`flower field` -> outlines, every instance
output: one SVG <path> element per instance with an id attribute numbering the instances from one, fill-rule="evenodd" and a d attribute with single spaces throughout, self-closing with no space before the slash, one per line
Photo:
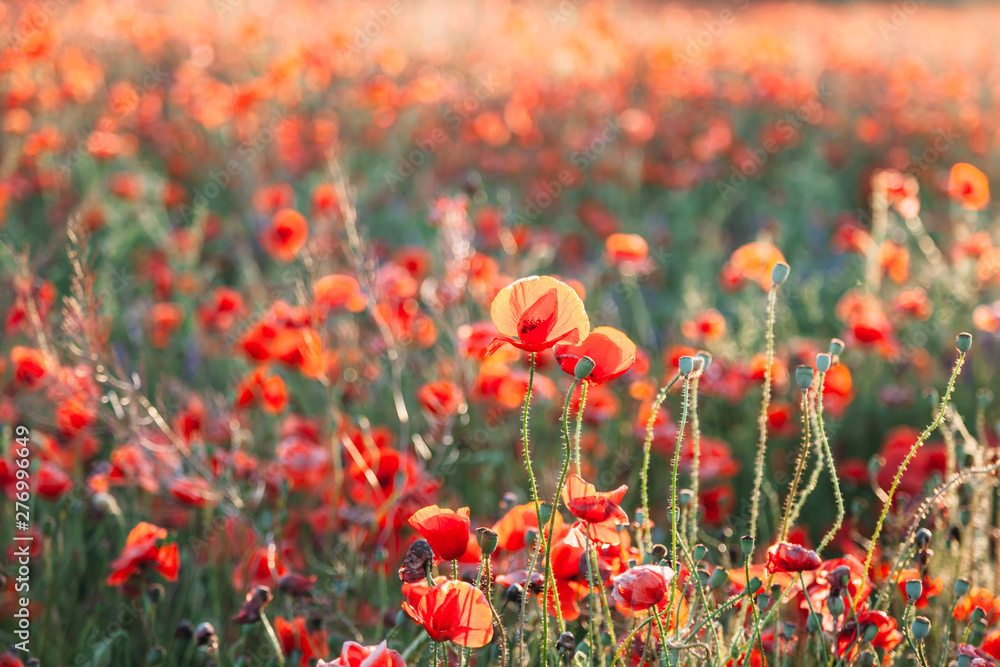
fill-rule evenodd
<path id="1" fill-rule="evenodd" d="M 990 192 L 1000 176 L 1000 4 L 832 3 L 413 0 L 162 1 L 0 2 L 0 666 L 427 666 L 854 666 L 987 667 L 1000 662 L 1000 209 Z"/>

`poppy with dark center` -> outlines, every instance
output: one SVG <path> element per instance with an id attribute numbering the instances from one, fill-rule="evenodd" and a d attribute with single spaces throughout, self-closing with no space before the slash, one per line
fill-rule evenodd
<path id="1" fill-rule="evenodd" d="M 157 544 L 168 536 L 166 530 L 147 522 L 140 522 L 130 532 L 127 538 L 125 547 L 120 556 L 111 563 L 111 573 L 107 579 L 108 586 L 123 586 L 135 575 L 148 570 L 157 572 L 169 581 L 176 581 L 179 568 L 179 556 L 177 544 L 161 546 Z"/>
<path id="2" fill-rule="evenodd" d="M 584 536 L 588 536 L 591 541 L 603 544 L 618 544 L 620 537 L 616 525 L 628 523 L 628 516 L 619 505 L 628 488 L 625 484 L 610 492 L 598 492 L 594 486 L 582 479 L 579 475 L 573 474 L 568 479 L 563 491 L 563 499 L 570 512 L 581 521 L 575 523 L 566 540 L 571 545 L 582 546 L 585 541 Z"/>
<path id="3" fill-rule="evenodd" d="M 951 198 L 967 210 L 982 210 L 990 202 L 989 185 L 986 176 L 976 167 L 967 163 L 957 163 L 951 167 L 948 184 L 948 193 Z"/>
<path id="4" fill-rule="evenodd" d="M 261 244 L 265 251 L 277 260 L 285 263 L 293 261 L 298 255 L 308 239 L 309 231 L 308 224 L 304 216 L 292 208 L 282 208 L 275 213 L 260 239 Z"/>
<path id="5" fill-rule="evenodd" d="M 355 642 L 349 641 L 342 645 L 340 657 L 330 662 L 320 660 L 316 667 L 406 667 L 405 661 L 398 652 L 388 648 L 386 640 L 375 646 L 364 646 Z"/>
<path id="6" fill-rule="evenodd" d="M 639 612 L 647 610 L 659 604 L 668 591 L 669 582 L 674 578 L 674 572 L 670 567 L 648 564 L 634 567 L 613 579 L 613 588 L 614 598 L 618 608 L 624 612 L 630 611 Z"/>
<path id="7" fill-rule="evenodd" d="M 553 351 L 563 371 L 573 376 L 577 363 L 584 357 L 590 358 L 594 363 L 594 368 L 586 379 L 592 383 L 602 383 L 620 376 L 629 370 L 636 358 L 636 346 L 623 332 L 611 327 L 597 327 L 579 344 L 555 345 Z"/>
<path id="8" fill-rule="evenodd" d="M 816 552 L 796 544 L 785 542 L 778 542 L 767 549 L 767 568 L 769 572 L 795 573 L 805 571 L 817 570 L 823 562 Z"/>
<path id="9" fill-rule="evenodd" d="M 903 641 L 903 635 L 897 628 L 896 620 L 883 611 L 866 610 L 857 613 L 856 619 L 848 620 L 837 636 L 837 654 L 842 657 L 846 657 L 848 662 L 852 661 L 858 652 L 860 642 L 856 641 L 860 633 L 863 637 L 869 627 L 875 627 L 877 631 L 875 636 L 871 641 L 872 647 L 881 648 L 888 654 Z"/>
<path id="10" fill-rule="evenodd" d="M 409 520 L 409 524 L 419 532 L 430 544 L 437 558 L 443 560 L 455 560 L 460 558 L 465 554 L 469 543 L 470 527 L 469 508 L 465 507 L 455 511 L 441 508 L 436 505 L 432 505 L 418 510 Z"/>
<path id="11" fill-rule="evenodd" d="M 414 602 L 414 596 L 410 595 L 403 604 L 403 608 L 410 617 L 423 626 L 433 641 L 452 641 L 461 646 L 476 648 L 484 646 L 493 639 L 492 615 L 489 603 L 481 590 L 465 582 L 448 580 L 436 585 Z"/>
<path id="12" fill-rule="evenodd" d="M 532 276 L 516 281 L 499 292 L 491 303 L 491 318 L 499 333 L 489 345 L 486 352 L 488 356 L 507 343 L 527 352 L 535 353 L 548 349 L 561 342 L 569 344 L 581 342 L 590 331 L 590 323 L 579 295 L 567 284 L 547 276 Z"/>

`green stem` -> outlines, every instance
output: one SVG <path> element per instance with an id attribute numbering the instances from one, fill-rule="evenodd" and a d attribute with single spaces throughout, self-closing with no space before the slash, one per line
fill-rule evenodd
<path id="1" fill-rule="evenodd" d="M 675 568 L 679 571 L 678 544 L 678 495 L 677 490 L 680 452 L 683 441 L 683 436 L 687 421 L 690 386 L 691 382 L 690 377 L 685 376 L 683 384 L 683 390 L 682 411 L 674 453 L 672 473 L 672 504 L 670 509 L 671 517 L 671 537 L 672 541 L 671 556 Z M 668 613 L 668 623 L 673 610 L 676 586 L 671 586 L 670 605 Z M 679 634 L 679 622 L 675 619 L 675 639 Z"/>
<path id="2" fill-rule="evenodd" d="M 689 536 L 688 540 L 690 545 L 697 543 L 698 519 L 700 483 L 700 456 L 701 452 L 700 441 L 700 426 L 698 412 L 698 388 L 701 372 L 693 376 L 691 391 L 691 421 L 693 457 L 691 475 L 692 505 L 689 515 L 690 519 Z"/>
<path id="3" fill-rule="evenodd" d="M 575 462 L 576 474 L 582 476 L 581 467 L 582 456 L 581 455 L 581 438 L 583 417 L 589 383 L 584 382 L 581 388 L 581 392 L 576 421 L 575 440 L 574 448 L 575 452 Z"/>
<path id="4" fill-rule="evenodd" d="M 269 640 L 275 653 L 279 666 L 284 667 L 285 663 L 284 655 L 281 645 L 275 632 L 264 611 L 262 609 L 260 614 L 262 623 L 264 626 Z"/>
<path id="5" fill-rule="evenodd" d="M 844 500 L 840 486 L 835 464 L 829 442 L 826 433 L 823 418 L 823 397 L 825 372 L 819 374 L 819 380 L 817 404 L 817 410 L 818 434 L 828 466 L 837 507 L 837 517 L 834 524 L 821 541 L 816 553 L 821 553 L 824 548 L 833 538 L 842 525 L 845 514 Z"/>
<path id="6" fill-rule="evenodd" d="M 771 385 L 771 367 L 773 363 L 774 351 L 774 329 L 777 284 L 771 286 L 768 297 L 766 341 L 767 347 L 762 402 L 758 420 L 759 436 L 754 469 L 754 484 L 751 499 L 751 520 L 749 534 L 756 539 L 756 533 L 759 510 L 759 502 L 764 470 L 767 436 L 767 415 L 770 401 Z"/>
<path id="7" fill-rule="evenodd" d="M 950 400 L 956 380 L 964 362 L 965 352 L 960 352 L 952 373 L 937 416 L 931 425 L 927 427 L 912 447 L 898 469 L 886 499 L 867 553 L 863 571 L 867 572 L 870 566 L 872 557 L 886 517 L 891 506 L 896 489 L 908 464 L 928 436 L 938 428 L 943 420 L 946 408 Z"/>
<path id="8" fill-rule="evenodd" d="M 660 391 L 653 403 L 647 425 L 646 437 L 643 452 L 643 465 L 640 472 L 643 520 L 641 528 L 642 534 L 639 544 L 641 554 L 651 549 L 652 545 L 649 526 L 648 477 L 649 472 L 653 434 L 653 429 L 657 413 L 668 392 L 681 376 L 678 372 Z"/>
<path id="9" fill-rule="evenodd" d="M 801 395 L 802 425 L 803 435 L 802 449 L 798 458 L 792 484 L 787 495 L 786 506 L 778 541 L 785 541 L 792 517 L 795 500 L 804 467 L 808 454 L 810 440 L 809 425 L 809 403 L 807 399 L 808 391 L 802 390 Z"/>

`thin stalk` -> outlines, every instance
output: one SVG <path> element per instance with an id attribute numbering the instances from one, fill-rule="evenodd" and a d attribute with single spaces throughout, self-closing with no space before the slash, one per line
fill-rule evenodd
<path id="1" fill-rule="evenodd" d="M 648 478 L 651 454 L 651 448 L 653 436 L 653 429 L 657 413 L 668 392 L 681 376 L 678 372 L 659 392 L 651 408 L 651 412 L 648 420 L 643 452 L 643 465 L 640 472 L 643 520 L 643 525 L 641 526 L 642 536 L 639 542 L 640 550 L 642 554 L 651 549 L 652 545 L 649 526 Z"/>
<path id="2" fill-rule="evenodd" d="M 786 507 L 778 540 L 783 542 L 787 535 L 795 504 L 795 497 L 798 491 L 798 486 L 801 480 L 803 470 L 808 454 L 810 440 L 809 425 L 809 411 L 808 392 L 804 389 L 801 394 L 802 428 L 803 433 L 802 448 L 797 461 L 794 477 L 786 499 Z"/>
<path id="3" fill-rule="evenodd" d="M 749 534 L 756 539 L 757 525 L 759 510 L 759 502 L 764 469 L 767 438 L 767 415 L 770 401 L 771 385 L 771 370 L 774 354 L 774 330 L 777 284 L 773 284 L 769 292 L 767 311 L 767 320 L 766 341 L 767 347 L 762 402 L 758 420 L 759 436 L 754 469 L 754 484 L 751 499 L 751 520 Z"/>
<path id="4" fill-rule="evenodd" d="M 680 452 L 683 441 L 683 436 L 687 421 L 691 380 L 689 376 L 685 376 L 683 384 L 683 390 L 682 411 L 674 453 L 672 473 L 672 491 L 670 512 L 671 516 L 671 536 L 672 540 L 671 557 L 675 567 L 679 572 L 678 543 L 678 493 L 677 493 Z M 671 586 L 670 605 L 668 615 L 668 622 L 672 612 L 676 590 L 676 586 Z M 679 622 L 675 621 L 675 639 L 679 634 Z"/>
<path id="5" fill-rule="evenodd" d="M 837 508 L 837 517 L 834 524 L 820 542 L 817 553 L 821 553 L 824 548 L 833 538 L 842 525 L 845 514 L 845 507 L 834 460 L 825 429 L 823 418 L 823 397 L 825 372 L 819 374 L 819 379 L 816 416 L 818 425 L 818 435 L 829 470 Z"/>

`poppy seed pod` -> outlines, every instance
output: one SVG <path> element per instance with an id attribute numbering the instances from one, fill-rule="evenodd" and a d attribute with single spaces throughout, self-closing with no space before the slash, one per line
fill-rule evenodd
<path id="1" fill-rule="evenodd" d="M 697 359 L 701 361 L 701 368 L 699 369 L 702 373 L 706 372 L 711 365 L 713 358 L 711 354 L 705 351 L 700 351 L 696 355 Z"/>
<path id="2" fill-rule="evenodd" d="M 922 596 L 923 590 L 922 582 L 918 579 L 912 579 L 905 582 L 905 591 L 908 599 L 911 603 L 915 603 Z"/>
<path id="3" fill-rule="evenodd" d="M 911 631 L 914 637 L 919 641 L 923 640 L 930 632 L 931 624 L 928 618 L 922 616 L 918 616 L 913 621 L 911 627 Z"/>
<path id="4" fill-rule="evenodd" d="M 744 556 L 749 556 L 753 553 L 754 547 L 754 538 L 749 535 L 745 535 L 741 537 L 740 542 L 741 549 Z"/>
<path id="5" fill-rule="evenodd" d="M 694 368 L 694 361 L 693 357 L 685 355 L 678 359 L 678 368 L 681 375 L 686 377 L 692 373 Z"/>
<path id="6" fill-rule="evenodd" d="M 729 578 L 726 572 L 723 568 L 719 567 L 713 571 L 709 580 L 709 585 L 714 589 L 718 589 L 729 582 Z"/>
<path id="7" fill-rule="evenodd" d="M 753 594 L 760 590 L 763 584 L 760 578 L 754 576 L 749 580 L 748 584 L 748 588 L 751 594 Z"/>
<path id="8" fill-rule="evenodd" d="M 506 598 L 511 602 L 517 604 L 521 602 L 523 595 L 523 587 L 519 584 L 514 584 L 508 588 L 506 592 Z"/>
<path id="9" fill-rule="evenodd" d="M 805 365 L 801 365 L 796 368 L 795 374 L 795 378 L 797 386 L 804 391 L 809 389 L 812 385 L 814 374 L 813 368 Z"/>
<path id="10" fill-rule="evenodd" d="M 688 489 L 682 489 L 679 493 L 679 501 L 681 506 L 686 507 L 690 506 L 694 496 L 692 490 Z"/>
<path id="11" fill-rule="evenodd" d="M 775 285 L 781 285 L 786 281 L 789 275 L 790 269 L 789 265 L 787 263 L 779 261 L 773 268 L 771 274 L 771 279 Z"/>
<path id="12" fill-rule="evenodd" d="M 810 612 L 808 616 L 807 623 L 807 627 L 810 632 L 816 632 L 820 630 L 822 623 L 820 616 L 815 612 Z"/>
<path id="13" fill-rule="evenodd" d="M 565 656 L 571 655 L 575 648 L 575 639 L 572 633 L 564 632 L 559 635 L 556 644 L 557 650 L 559 651 L 560 655 Z"/>
<path id="14" fill-rule="evenodd" d="M 972 656 L 968 654 L 960 654 L 957 658 L 957 667 L 967 667 L 971 664 Z"/>
<path id="15" fill-rule="evenodd" d="M 873 623 L 869 623 L 869 624 L 865 626 L 865 631 L 861 635 L 864 639 L 866 643 L 870 642 L 875 639 L 878 635 L 878 626 Z"/>
<path id="16" fill-rule="evenodd" d="M 476 531 L 477 542 L 484 556 L 492 555 L 496 551 L 498 544 L 498 533 L 489 528 L 483 527 L 479 527 Z"/>
<path id="17" fill-rule="evenodd" d="M 771 598 L 768 593 L 759 593 L 756 598 L 757 607 L 761 610 L 765 610 L 770 603 Z"/>
<path id="18" fill-rule="evenodd" d="M 965 577 L 961 577 L 956 580 L 954 585 L 954 589 L 955 595 L 959 597 L 963 596 L 967 594 L 971 586 L 969 579 Z"/>
<path id="19" fill-rule="evenodd" d="M 837 338 L 833 338 L 830 342 L 829 348 L 829 352 L 831 356 L 835 357 L 840 355 L 843 351 L 845 347 L 845 343 L 841 339 Z"/>
<path id="20" fill-rule="evenodd" d="M 875 664 L 876 656 L 871 651 L 866 651 L 860 655 L 859 660 L 859 667 L 871 667 Z"/>
<path id="21" fill-rule="evenodd" d="M 932 537 L 931 531 L 926 528 L 920 528 L 915 535 L 915 542 L 918 547 L 922 548 L 926 547 L 929 543 Z"/>
<path id="22" fill-rule="evenodd" d="M 711 576 L 709 572 L 704 569 L 697 569 L 696 573 L 698 577 L 700 585 L 703 587 L 710 585 Z"/>
<path id="23" fill-rule="evenodd" d="M 827 608 L 834 617 L 838 617 L 844 612 L 845 608 L 844 599 L 839 595 L 831 597 L 827 599 Z"/>
<path id="24" fill-rule="evenodd" d="M 987 625 L 984 619 L 981 618 L 975 622 L 969 636 L 969 643 L 978 647 L 982 642 L 987 629 Z"/>
<path id="25" fill-rule="evenodd" d="M 578 360 L 574 368 L 574 377 L 578 380 L 584 380 L 590 376 L 596 366 L 595 361 L 586 355 Z"/>
<path id="26" fill-rule="evenodd" d="M 660 561 L 666 558 L 667 552 L 668 552 L 667 547 L 661 544 L 654 544 L 651 550 L 651 554 L 653 557 L 654 561 Z"/>
<path id="27" fill-rule="evenodd" d="M 210 654 L 214 654 L 218 647 L 218 638 L 214 626 L 208 622 L 202 622 L 196 628 L 194 636 L 197 646 L 204 649 Z"/>
<path id="28" fill-rule="evenodd" d="M 693 557 L 695 562 L 699 562 L 705 558 L 708 552 L 707 548 L 704 544 L 696 544 L 693 550 Z"/>
<path id="29" fill-rule="evenodd" d="M 957 349 L 963 354 L 968 352 L 971 347 L 972 341 L 972 334 L 965 332 L 958 334 L 956 342 Z"/>
<path id="30" fill-rule="evenodd" d="M 832 364 L 832 358 L 830 354 L 826 353 L 819 353 L 816 358 L 816 365 L 817 369 L 820 373 L 824 373 L 828 371 Z"/>

